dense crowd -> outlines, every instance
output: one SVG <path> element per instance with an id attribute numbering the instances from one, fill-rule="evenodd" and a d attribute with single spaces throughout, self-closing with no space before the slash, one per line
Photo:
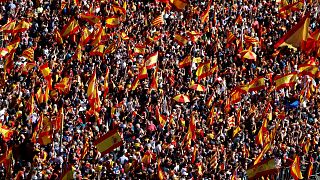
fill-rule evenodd
<path id="1" fill-rule="evenodd" d="M 297 71 L 300 65 L 310 63 L 318 66 L 319 58 L 317 52 L 311 52 L 285 47 L 275 49 L 274 44 L 304 16 L 306 12 L 310 12 L 310 21 L 309 32 L 313 32 L 320 28 L 319 7 L 317 2 L 304 1 L 299 8 L 284 15 L 279 13 L 279 9 L 284 1 L 256 0 L 212 1 L 207 20 L 202 23 L 202 14 L 207 8 L 209 1 L 189 0 L 186 7 L 179 11 L 169 3 L 153 1 L 120 0 L 112 2 L 108 0 L 101 1 L 85 0 L 74 1 L 30 0 L 11 0 L 0 2 L 0 24 L 4 25 L 13 20 L 24 20 L 32 25 L 24 31 L 15 33 L 1 32 L 1 48 L 6 48 L 9 43 L 19 37 L 20 41 L 14 53 L 12 68 L 8 70 L 8 55 L 1 57 L 0 121 L 2 128 L 12 131 L 8 139 L 3 135 L 0 141 L 0 151 L 2 156 L 12 149 L 12 156 L 9 161 L 2 161 L 0 179 L 10 178 L 31 179 L 60 179 L 70 166 L 74 169 L 73 179 L 94 179 L 128 178 L 151 179 L 159 178 L 160 168 L 164 179 L 226 179 L 246 177 L 246 170 L 252 165 L 264 146 L 257 143 L 257 134 L 267 118 L 267 132 L 278 127 L 270 150 L 262 156 L 262 160 L 275 157 L 280 170 L 289 167 L 296 154 L 301 158 L 301 166 L 308 166 L 312 156 L 314 167 L 312 175 L 319 173 L 318 164 L 320 160 L 319 135 L 319 76 L 311 77 L 301 75 L 295 85 L 276 91 L 272 79 L 278 75 Z M 123 140 L 123 145 L 104 155 L 99 152 L 94 144 L 95 140 L 114 128 L 118 130 Z M 122 20 L 117 27 L 105 28 L 106 35 L 98 43 L 109 47 L 114 44 L 114 51 L 100 55 L 91 54 L 98 29 L 106 25 L 105 17 L 120 16 Z M 248 83 L 258 77 L 265 77 L 266 84 L 263 89 L 242 95 L 241 101 L 230 105 L 231 90 Z M 87 91 L 90 79 L 95 72 L 96 75 L 100 107 L 99 111 L 91 113 L 92 105 L 88 100 Z M 132 87 L 146 58 L 154 52 L 158 52 L 157 66 L 149 69 L 147 73 L 148 77 L 140 80 L 136 88 Z M 80 28 L 70 36 L 64 37 L 62 44 L 56 39 L 56 31 L 60 31 L 73 18 L 78 21 Z M 37 93 L 47 91 L 49 84 L 40 67 L 47 63 L 51 71 L 52 87 L 46 100 L 41 103 Z M 257 40 L 251 47 L 256 56 L 255 61 L 241 58 L 240 52 L 251 45 L 244 42 L 243 36 L 250 36 Z M 217 70 L 212 75 L 199 79 L 197 69 L 200 64 L 209 61 L 212 66 L 217 65 Z M 81 48 L 81 60 L 73 55 L 79 50 L 79 44 L 85 28 L 94 34 Z M 90 13 L 101 17 L 97 23 L 90 23 L 79 16 L 82 13 Z M 191 120 L 195 122 L 195 134 L 190 143 L 186 140 Z M 42 141 L 40 135 L 44 127 L 49 127 L 50 133 L 47 138 L 48 143 Z M 173 99 L 178 94 L 188 95 L 190 102 L 178 102 Z M 179 63 L 188 56 L 194 60 L 191 65 L 180 68 Z M 33 61 L 21 54 L 28 48 L 34 49 Z M 56 86 L 65 78 L 69 78 L 68 87 L 63 91 Z M 314 88 L 308 97 L 301 93 L 310 82 Z M 151 22 L 162 13 L 164 24 L 155 26 Z M 203 92 L 189 88 L 191 84 L 199 84 L 206 88 Z M 187 43 L 181 44 L 175 38 L 176 33 L 187 38 Z M 125 9 L 125 15 L 113 9 L 114 4 Z M 156 73 L 158 84 L 156 89 L 150 88 Z M 228 43 L 229 31 L 236 37 L 234 42 Z M 165 124 L 159 123 L 159 114 L 167 120 Z M 303 149 L 306 142 L 311 142 L 307 152 Z M 31 68 L 26 69 L 27 63 L 35 63 Z M 142 44 L 145 52 L 137 52 Z M 234 125 L 230 127 L 230 121 L 234 121 Z M 279 173 L 269 177 L 279 177 Z M 109 77 L 105 78 L 108 70 Z"/>

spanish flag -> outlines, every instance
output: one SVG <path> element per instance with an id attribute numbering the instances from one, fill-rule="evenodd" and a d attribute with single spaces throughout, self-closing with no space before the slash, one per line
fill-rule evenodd
<path id="1" fill-rule="evenodd" d="M 185 8 L 188 4 L 187 0 L 170 0 L 170 4 L 178 10 L 181 11 Z"/>
<path id="2" fill-rule="evenodd" d="M 167 117 L 161 114 L 158 106 L 156 106 L 156 117 L 162 129 L 163 127 L 164 129 L 164 125 L 165 126 L 167 121 Z"/>
<path id="3" fill-rule="evenodd" d="M 204 78 L 210 75 L 211 75 L 210 66 L 210 61 L 206 61 L 208 62 L 205 62 L 201 64 L 200 63 L 197 69 L 196 74 L 198 77 L 198 81 L 199 81 Z"/>
<path id="4" fill-rule="evenodd" d="M 161 161 L 162 160 L 158 159 L 158 164 L 157 162 L 158 166 L 158 176 L 159 180 L 165 180 L 166 179 L 164 175 L 164 173 L 161 167 Z"/>
<path id="5" fill-rule="evenodd" d="M 310 13 L 307 14 L 290 30 L 274 45 L 274 48 L 276 48 L 284 46 L 295 47 L 295 48 L 300 47 L 304 44 L 308 37 L 308 30 L 310 22 Z"/>
<path id="6" fill-rule="evenodd" d="M 290 87 L 294 86 L 297 80 L 297 72 L 292 72 L 294 73 L 290 73 L 285 75 L 279 75 L 274 78 L 274 82 L 276 83 L 275 88 L 276 86 L 276 90 L 279 90 L 286 87 Z"/>
<path id="7" fill-rule="evenodd" d="M 304 65 L 301 65 L 298 67 L 299 71 L 299 76 L 309 75 L 309 76 L 314 78 L 316 75 L 318 71 L 318 67 L 313 65 L 306 64 L 302 64 Z"/>
<path id="8" fill-rule="evenodd" d="M 186 34 L 190 37 L 192 42 L 197 42 L 199 38 L 200 36 L 201 38 L 202 33 L 201 32 L 191 31 L 187 31 Z"/>
<path id="9" fill-rule="evenodd" d="M 123 141 L 120 135 L 116 129 L 110 131 L 101 137 L 97 139 L 94 143 L 94 144 L 99 152 L 102 154 L 100 155 L 104 155 L 110 152 L 116 148 L 122 145 L 123 143 Z"/>
<path id="10" fill-rule="evenodd" d="M 105 54 L 110 54 L 115 52 L 117 47 L 116 48 L 116 43 L 111 43 L 106 49 L 104 53 Z"/>
<path id="11" fill-rule="evenodd" d="M 240 102 L 242 98 L 242 95 L 247 93 L 247 91 L 245 91 L 240 87 L 236 87 L 233 91 L 232 90 L 230 94 L 231 98 L 230 103 L 233 104 Z"/>
<path id="12" fill-rule="evenodd" d="M 213 102 L 214 98 L 213 94 L 214 95 L 213 93 L 207 100 L 206 103 L 205 103 L 208 108 L 210 108 Z"/>
<path id="13" fill-rule="evenodd" d="M 156 66 L 157 66 L 158 58 L 158 52 L 156 52 L 152 54 L 146 58 L 146 60 L 145 65 L 147 69 L 150 69 Z"/>
<path id="14" fill-rule="evenodd" d="M 6 56 L 5 61 L 4 67 L 4 71 L 5 75 L 6 73 L 10 74 L 12 68 L 13 70 L 14 66 L 14 54 L 16 53 L 12 52 Z"/>
<path id="15" fill-rule="evenodd" d="M 157 76 L 158 72 L 158 68 L 156 68 L 153 74 L 153 76 L 150 87 L 150 90 L 154 90 L 157 91 L 158 89 L 158 74 Z"/>
<path id="16" fill-rule="evenodd" d="M 84 27 L 82 31 L 82 32 L 79 43 L 82 45 L 86 45 L 93 37 L 94 33 L 91 33 L 87 27 Z"/>
<path id="17" fill-rule="evenodd" d="M 95 90 L 96 82 L 97 81 L 96 78 L 96 71 L 95 69 L 89 81 L 88 86 L 87 93 L 88 99 L 92 99 L 91 98 L 93 95 Z"/>
<path id="18" fill-rule="evenodd" d="M 180 46 L 184 46 L 188 43 L 188 39 L 186 37 L 176 34 L 174 35 L 174 39 Z"/>
<path id="19" fill-rule="evenodd" d="M 5 48 L 0 48 L 0 58 L 6 56 L 4 55 L 8 54 L 8 50 Z"/>
<path id="20" fill-rule="evenodd" d="M 121 38 L 124 40 L 129 40 L 130 39 L 128 35 L 124 32 L 121 32 Z"/>
<path id="21" fill-rule="evenodd" d="M 14 53 L 16 49 L 16 47 L 17 49 L 20 43 L 20 38 L 19 37 L 13 40 L 6 46 L 6 49 L 8 52 L 9 55 L 12 51 Z"/>
<path id="22" fill-rule="evenodd" d="M 235 24 L 242 24 L 243 20 L 242 21 L 242 16 L 239 14 L 236 19 L 235 22 Z"/>
<path id="23" fill-rule="evenodd" d="M 195 146 L 192 154 L 191 163 L 194 163 L 196 158 L 197 152 L 198 151 L 197 147 L 196 148 Z"/>
<path id="24" fill-rule="evenodd" d="M 130 88 L 130 91 L 134 91 L 138 86 L 140 83 L 139 78 L 136 78 L 133 82 Z"/>
<path id="25" fill-rule="evenodd" d="M 145 45 L 137 44 L 134 49 L 134 54 L 144 54 L 145 52 L 146 46 Z"/>
<path id="26" fill-rule="evenodd" d="M 14 130 L 12 130 L 5 126 L 0 125 L 0 133 L 4 141 L 8 141 L 10 140 L 12 135 L 14 134 Z"/>
<path id="27" fill-rule="evenodd" d="M 12 158 L 12 150 L 11 148 L 5 152 L 0 158 L 0 164 L 3 164 L 4 165 L 6 170 L 8 171 L 9 169 Z"/>
<path id="28" fill-rule="evenodd" d="M 88 22 L 89 24 L 94 25 L 99 22 L 100 22 L 100 17 L 98 16 L 96 16 L 92 14 L 87 14 L 81 13 L 80 16 L 80 18 Z"/>
<path id="29" fill-rule="evenodd" d="M 194 116 L 192 113 L 191 118 L 189 123 L 189 127 L 186 135 L 184 139 L 185 143 L 186 141 L 186 146 L 189 147 L 190 147 L 191 143 L 191 140 L 194 140 L 196 136 L 194 135 L 196 135 L 195 132 L 196 126 L 194 118 Z"/>
<path id="30" fill-rule="evenodd" d="M 311 145 L 310 139 L 308 138 L 306 142 L 304 144 L 303 149 L 304 153 L 308 153 L 309 151 L 309 149 Z"/>
<path id="31" fill-rule="evenodd" d="M 147 67 L 145 66 L 143 66 L 139 68 L 139 72 L 138 77 L 139 80 L 143 79 L 148 78 Z"/>
<path id="32" fill-rule="evenodd" d="M 55 84 L 55 89 L 56 89 L 62 92 L 66 91 L 70 86 L 70 78 L 68 77 L 64 77 L 60 82 Z"/>
<path id="33" fill-rule="evenodd" d="M 249 87 L 248 91 L 250 92 L 254 91 L 258 91 L 265 88 L 265 81 L 264 77 L 259 77 L 253 80 L 249 83 Z"/>
<path id="34" fill-rule="evenodd" d="M 263 145 L 268 134 L 267 126 L 268 122 L 267 119 L 264 119 L 261 127 L 257 135 L 256 136 L 255 141 L 256 139 L 256 144 L 261 145 Z"/>
<path id="35" fill-rule="evenodd" d="M 113 16 L 106 18 L 106 27 L 110 28 L 114 28 L 118 26 L 119 26 L 120 22 L 120 18 L 117 16 Z"/>
<path id="36" fill-rule="evenodd" d="M 70 35 L 71 35 L 77 32 L 80 28 L 80 27 L 77 20 L 73 18 L 71 19 L 70 20 L 66 25 L 65 24 L 61 32 L 61 36 L 66 38 L 67 37 Z"/>
<path id="37" fill-rule="evenodd" d="M 51 79 L 51 71 L 48 65 L 48 62 L 44 64 L 39 67 L 39 68 L 43 75 L 46 80 L 49 76 Z"/>
<path id="38" fill-rule="evenodd" d="M 31 27 L 32 24 L 23 20 L 21 21 L 20 22 L 16 27 L 15 27 L 13 32 L 15 33 L 22 32 L 26 31 L 27 30 Z"/>
<path id="39" fill-rule="evenodd" d="M 94 35 L 94 39 L 91 43 L 92 46 L 95 46 L 101 43 L 101 40 L 105 38 L 106 37 L 106 33 L 104 27 L 100 27 L 98 32 Z"/>
<path id="40" fill-rule="evenodd" d="M 273 157 L 272 159 L 268 159 L 261 162 L 257 164 L 250 167 L 246 172 L 249 180 L 253 180 L 258 179 L 263 176 L 266 176 L 277 173 L 278 171 L 275 160 Z"/>
<path id="41" fill-rule="evenodd" d="M 56 28 L 54 31 L 54 37 L 57 43 L 59 44 L 63 44 L 63 40 L 60 33 Z"/>
<path id="42" fill-rule="evenodd" d="M 52 136 L 52 132 L 50 131 L 43 131 L 45 132 L 40 132 L 38 136 L 38 141 L 40 145 L 44 145 L 45 146 L 51 143 L 52 143 L 53 139 Z"/>
<path id="43" fill-rule="evenodd" d="M 92 56 L 98 56 L 103 57 L 104 53 L 104 51 L 105 45 L 101 44 L 99 45 L 98 45 L 91 50 L 89 54 Z"/>
<path id="44" fill-rule="evenodd" d="M 13 33 L 15 28 L 16 22 L 17 21 L 11 21 L 1 27 L 0 30 L 0 32 L 7 33 Z"/>
<path id="45" fill-rule="evenodd" d="M 113 3 L 112 6 L 114 12 L 117 13 L 118 13 L 124 16 L 126 15 L 126 9 L 122 7 L 117 5 L 118 4 Z"/>
<path id="46" fill-rule="evenodd" d="M 150 165 L 152 160 L 153 158 L 154 160 L 155 154 L 149 151 L 147 151 L 144 155 L 141 160 L 142 163 L 146 165 Z"/>
<path id="47" fill-rule="evenodd" d="M 110 72 L 109 68 L 106 68 L 106 74 L 104 80 L 104 96 L 105 98 L 108 93 L 109 91 L 109 72 L 110 74 L 109 70 Z"/>
<path id="48" fill-rule="evenodd" d="M 192 62 L 191 56 L 189 55 L 187 55 L 183 60 L 179 62 L 179 68 L 185 68 L 183 67 L 191 66 Z"/>
<path id="49" fill-rule="evenodd" d="M 77 60 L 81 63 L 82 61 L 82 48 L 80 44 L 80 42 L 77 47 L 73 56 L 72 57 Z"/>
<path id="50" fill-rule="evenodd" d="M 204 12 L 200 15 L 201 21 L 202 24 L 208 21 L 209 17 L 209 14 L 211 6 L 212 0 L 209 0 L 208 5 L 207 3 L 207 7 Z"/>
<path id="51" fill-rule="evenodd" d="M 227 33 L 227 41 L 226 39 L 227 42 L 225 43 L 229 44 L 233 43 L 236 39 L 235 35 L 230 31 Z"/>
<path id="52" fill-rule="evenodd" d="M 43 102 L 46 103 L 47 103 L 49 99 L 49 95 L 50 89 L 49 91 L 49 86 L 47 86 L 45 92 L 44 96 L 43 97 Z"/>
<path id="53" fill-rule="evenodd" d="M 30 48 L 27 49 L 23 51 L 22 56 L 29 60 L 30 61 L 34 61 L 34 49 L 30 47 Z"/>
<path id="54" fill-rule="evenodd" d="M 312 177 L 313 171 L 313 166 L 314 160 L 311 156 L 309 163 L 307 174 L 307 179 L 310 179 L 311 175 Z"/>
<path id="55" fill-rule="evenodd" d="M 261 160 L 266 152 L 271 148 L 271 144 L 269 143 L 267 143 L 263 148 L 259 155 L 257 156 L 254 162 L 254 165 L 258 164 Z"/>
<path id="56" fill-rule="evenodd" d="M 290 174 L 293 176 L 295 180 L 299 179 L 303 179 L 303 178 L 300 168 L 300 157 L 297 155 L 296 155 L 294 160 L 291 166 L 290 167 Z"/>

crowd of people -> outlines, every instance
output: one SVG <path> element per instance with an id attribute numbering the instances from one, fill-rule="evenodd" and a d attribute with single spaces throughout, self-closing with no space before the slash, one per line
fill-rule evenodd
<path id="1" fill-rule="evenodd" d="M 109 179 L 113 178 L 130 179 L 216 179 L 247 178 L 247 172 L 265 146 L 257 142 L 257 136 L 267 118 L 266 132 L 277 128 L 270 148 L 261 159 L 275 158 L 279 171 L 268 178 L 290 178 L 289 173 L 283 173 L 291 164 L 295 156 L 299 156 L 303 176 L 307 177 L 307 167 L 313 164 L 312 176 L 319 174 L 320 149 L 319 144 L 319 76 L 301 76 L 293 86 L 275 90 L 273 79 L 277 76 L 298 71 L 299 65 L 308 64 L 318 66 L 319 59 L 317 51 L 307 52 L 301 48 L 274 47 L 275 43 L 310 11 L 309 33 L 320 29 L 320 7 L 317 1 L 304 1 L 295 9 L 280 13 L 280 8 L 297 1 L 253 0 L 213 1 L 180 0 L 187 5 L 180 10 L 173 0 L 168 1 L 106 0 L 102 1 L 88 0 L 61 1 L 43 0 L 9 0 L 0 2 L 1 48 L 6 48 L 19 37 L 19 41 L 14 51 L 1 57 L 0 119 L 2 136 L 0 142 L 1 163 L 0 178 L 35 179 L 61 179 L 71 166 L 73 179 Z M 124 144 L 107 154 L 101 154 L 93 143 L 101 136 L 114 129 L 118 130 Z M 247 84 L 257 77 L 265 77 L 265 85 L 262 89 L 243 94 L 239 102 L 230 103 L 231 93 L 236 87 Z M 147 77 L 138 79 L 146 59 L 155 52 L 159 53 L 156 66 L 147 69 Z M 26 21 L 30 26 L 20 31 L 3 31 L 3 27 L 11 21 Z M 95 72 L 98 100 L 91 104 L 87 93 L 90 81 Z M 217 65 L 215 72 L 203 78 L 198 77 L 199 65 L 209 61 L 211 66 Z M 77 21 L 79 27 L 64 37 L 65 27 L 73 19 Z M 105 51 L 101 54 L 91 53 L 98 45 L 113 46 L 111 51 Z M 106 22 L 107 17 L 121 17 L 116 27 L 107 27 Z M 249 49 L 257 56 L 253 59 L 244 59 L 240 52 Z M 191 102 L 178 102 L 172 98 L 181 94 L 187 96 Z M 178 66 L 188 55 L 192 61 L 190 66 Z M 312 94 L 301 93 L 307 86 L 313 86 Z M 154 25 L 154 18 L 163 16 L 163 23 Z M 249 44 L 243 39 L 250 36 L 258 42 Z M 33 58 L 26 57 L 26 49 L 34 50 Z M 193 138 L 189 138 L 191 123 L 195 123 Z M 88 40 L 83 44 L 84 30 L 89 30 Z M 96 37 L 102 26 L 105 31 L 103 38 Z M 177 40 L 177 34 L 186 38 L 184 44 Z M 94 15 L 92 19 L 84 19 L 82 14 Z M 50 82 L 44 68 L 50 69 Z M 191 89 L 197 83 L 203 90 Z M 234 41 L 229 43 L 230 33 L 234 35 Z M 99 104 L 99 110 L 92 108 L 93 104 Z M 305 147 L 306 142 L 311 143 L 306 152 Z M 157 78 L 156 89 L 153 83 Z M 58 37 L 57 32 L 61 33 L 62 38 Z M 207 9 L 207 18 L 203 17 Z"/>

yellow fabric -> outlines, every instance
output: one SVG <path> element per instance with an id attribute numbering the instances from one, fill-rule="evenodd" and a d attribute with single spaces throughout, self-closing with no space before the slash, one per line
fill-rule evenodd
<path id="1" fill-rule="evenodd" d="M 117 143 L 122 141 L 121 138 L 120 134 L 117 132 L 113 134 L 109 137 L 104 140 L 98 144 L 96 146 L 99 152 L 103 152 L 107 150 L 112 146 Z"/>

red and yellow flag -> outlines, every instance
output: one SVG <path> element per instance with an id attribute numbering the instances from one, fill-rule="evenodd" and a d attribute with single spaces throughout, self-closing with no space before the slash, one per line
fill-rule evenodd
<path id="1" fill-rule="evenodd" d="M 58 91 L 65 92 L 68 88 L 69 90 L 70 84 L 71 86 L 70 82 L 70 78 L 68 77 L 64 77 L 60 82 L 55 84 L 55 89 L 60 90 Z"/>
<path id="2" fill-rule="evenodd" d="M 250 82 L 248 86 L 248 91 L 250 92 L 254 91 L 258 91 L 265 88 L 266 87 L 265 85 L 265 81 L 264 77 L 259 77 L 255 79 Z"/>
<path id="3" fill-rule="evenodd" d="M 158 164 L 157 162 L 158 166 L 157 164 L 158 168 L 158 176 L 159 180 L 165 180 L 166 179 L 163 171 L 161 167 L 161 161 L 162 160 L 158 159 Z"/>
<path id="4" fill-rule="evenodd" d="M 108 67 L 106 70 L 106 74 L 104 80 L 104 96 L 105 98 L 108 93 L 109 91 L 109 71 L 110 71 Z"/>
<path id="5" fill-rule="evenodd" d="M 309 75 L 309 76 L 314 78 L 316 75 L 318 71 L 318 67 L 314 65 L 304 64 L 302 65 L 301 65 L 298 67 L 299 71 L 299 76 Z"/>
<path id="6" fill-rule="evenodd" d="M 147 69 L 150 69 L 156 66 L 157 66 L 158 58 L 158 52 L 156 52 L 152 54 L 146 58 L 146 60 L 145 65 Z"/>
<path id="7" fill-rule="evenodd" d="M 239 14 L 236 19 L 235 22 L 235 24 L 242 24 L 243 20 L 242 21 L 242 16 Z"/>
<path id="8" fill-rule="evenodd" d="M 0 125 L 0 134 L 2 137 L 4 141 L 8 141 L 10 140 L 12 135 L 14 134 L 14 130 L 11 129 L 5 126 Z"/>
<path id="9" fill-rule="evenodd" d="M 63 44 L 63 38 L 62 38 L 60 33 L 56 28 L 54 31 L 54 37 L 57 43 L 59 44 Z"/>
<path id="10" fill-rule="evenodd" d="M 112 6 L 114 12 L 117 13 L 118 13 L 125 16 L 126 14 L 126 9 L 123 7 L 116 5 L 118 4 L 113 3 Z"/>
<path id="11" fill-rule="evenodd" d="M 254 162 L 254 165 L 258 164 L 261 160 L 266 152 L 271 148 L 271 144 L 269 143 L 267 143 L 263 148 L 259 155 L 257 156 Z"/>
<path id="12" fill-rule="evenodd" d="M 276 90 L 279 90 L 286 87 L 290 87 L 294 86 L 297 80 L 297 72 L 292 72 L 294 73 L 290 73 L 285 75 L 279 75 L 274 78 L 274 82 L 276 83 L 275 88 L 276 86 Z"/>
<path id="13" fill-rule="evenodd" d="M 23 20 L 21 21 L 20 22 L 16 27 L 15 27 L 13 31 L 14 33 L 23 32 L 27 30 L 31 27 L 32 23 L 27 22 Z"/>
<path id="14" fill-rule="evenodd" d="M 19 45 L 20 41 L 20 38 L 19 37 L 15 39 L 10 42 L 6 47 L 6 49 L 9 55 L 12 51 L 14 53 L 16 49 Z"/>
<path id="15" fill-rule="evenodd" d="M 87 27 L 84 27 L 82 31 L 82 35 L 81 35 L 79 43 L 82 45 L 86 45 L 88 42 L 89 41 L 93 38 L 94 33 L 91 33 Z"/>
<path id="16" fill-rule="evenodd" d="M 199 81 L 204 78 L 212 74 L 211 72 L 210 65 L 210 61 L 206 61 L 208 62 L 205 62 L 201 64 L 200 63 L 197 69 L 196 74 L 198 77 L 198 81 Z"/>
<path id="17" fill-rule="evenodd" d="M 258 40 L 255 38 L 251 37 L 247 35 L 244 35 L 244 39 L 245 43 L 250 45 L 253 44 L 259 44 L 259 40 Z"/>
<path id="18" fill-rule="evenodd" d="M 183 60 L 179 62 L 179 68 L 185 68 L 183 67 L 191 66 L 192 62 L 191 56 L 189 55 L 187 55 Z"/>
<path id="19" fill-rule="evenodd" d="M 4 71 L 5 75 L 6 73 L 10 74 L 12 68 L 13 70 L 14 66 L 14 54 L 16 53 L 12 52 L 6 56 L 5 61 L 4 67 Z"/>
<path id="20" fill-rule="evenodd" d="M 51 143 L 52 143 L 53 139 L 52 135 L 52 131 L 43 131 L 45 132 L 40 132 L 38 136 L 38 141 L 40 145 L 44 145 L 45 146 Z"/>
<path id="21" fill-rule="evenodd" d="M 100 26 L 102 27 L 99 27 L 99 31 L 94 35 L 94 38 L 92 42 L 91 43 L 92 46 L 97 46 L 95 45 L 101 44 L 101 40 L 102 40 L 106 37 L 106 33 L 104 27 Z M 92 36 L 93 38 L 93 35 Z"/>
<path id="22" fill-rule="evenodd" d="M 99 22 L 100 22 L 100 17 L 98 16 L 96 16 L 92 14 L 87 14 L 81 13 L 80 16 L 80 18 L 88 22 L 89 24 L 94 25 Z"/>
<path id="23" fill-rule="evenodd" d="M 94 144 L 99 152 L 103 155 L 104 155 L 110 152 L 116 148 L 122 145 L 123 143 L 123 141 L 119 133 L 116 129 L 110 131 L 101 137 L 97 139 L 94 143 Z"/>
<path id="24" fill-rule="evenodd" d="M 240 102 L 242 98 L 242 95 L 247 93 L 248 92 L 244 90 L 240 87 L 236 87 L 233 91 L 232 90 L 230 94 L 231 98 L 230 103 L 233 104 Z"/>
<path id="25" fill-rule="evenodd" d="M 144 54 L 145 52 L 146 46 L 145 45 L 137 44 L 134 49 L 134 54 Z"/>
<path id="26" fill-rule="evenodd" d="M 170 0 L 170 4 L 178 10 L 181 11 L 188 5 L 188 2 L 185 0 Z"/>
<path id="27" fill-rule="evenodd" d="M 297 24 L 282 37 L 274 46 L 274 48 L 283 47 L 281 46 L 299 47 L 303 46 L 308 37 L 308 29 L 310 22 L 310 13 L 309 13 L 303 17 L 298 24 Z"/>
<path id="28" fill-rule="evenodd" d="M 278 172 L 278 171 L 275 160 L 273 157 L 272 159 L 268 159 L 261 162 L 257 164 L 250 167 L 246 172 L 249 180 L 253 180 L 258 179 L 263 176 L 267 176 Z"/>
<path id="29" fill-rule="evenodd" d="M 75 169 L 73 166 L 69 166 L 66 170 L 62 175 L 62 176 L 61 180 L 69 180 L 73 179 L 73 177 Z"/>
<path id="30" fill-rule="evenodd" d="M 311 156 L 309 163 L 307 174 L 307 179 L 310 179 L 311 175 L 312 177 L 313 171 L 313 166 L 314 160 Z"/>
<path id="31" fill-rule="evenodd" d="M 152 20 L 151 24 L 154 26 L 160 26 L 164 24 L 164 21 L 163 14 L 161 14 L 158 16 L 153 20 Z"/>
<path id="32" fill-rule="evenodd" d="M 118 26 L 119 26 L 120 22 L 120 18 L 117 16 L 113 16 L 106 18 L 106 27 L 110 28 L 114 28 Z"/>
<path id="33" fill-rule="evenodd" d="M 11 21 L 4 25 L 0 28 L 0 32 L 7 33 L 13 33 L 15 28 L 16 23 L 15 19 L 14 21 Z"/>
<path id="34" fill-rule="evenodd" d="M 210 0 L 207 5 L 207 7 L 204 12 L 200 15 L 201 21 L 202 24 L 208 21 L 209 19 L 209 14 L 211 6 L 212 0 Z"/>
<path id="35" fill-rule="evenodd" d="M 39 68 L 42 73 L 45 79 L 46 78 L 48 77 L 51 76 L 51 70 L 48 65 L 48 62 L 44 64 L 39 67 Z"/>
<path id="36" fill-rule="evenodd" d="M 156 117 L 162 129 L 163 128 L 164 128 L 165 125 L 167 121 L 167 117 L 161 114 L 158 106 L 156 106 Z"/>
<path id="37" fill-rule="evenodd" d="M 195 125 L 194 115 L 192 114 L 190 119 L 188 131 L 184 139 L 184 140 L 186 143 L 185 145 L 188 147 L 190 147 L 191 143 L 191 140 L 194 140 L 196 136 L 195 137 L 196 133 L 195 135 L 196 123 Z"/>
<path id="38" fill-rule="evenodd" d="M 34 49 L 31 47 L 23 51 L 22 56 L 29 60 L 30 61 L 34 61 Z"/>
<path id="39" fill-rule="evenodd" d="M 95 69 L 89 81 L 88 86 L 87 93 L 88 99 L 91 99 L 93 95 L 95 90 L 96 82 L 97 81 L 96 78 L 96 71 Z"/>
<path id="40" fill-rule="evenodd" d="M 146 66 L 143 66 L 139 68 L 139 72 L 138 77 L 139 80 L 144 79 L 148 77 L 147 68 Z"/>
<path id="41" fill-rule="evenodd" d="M 300 168 L 300 158 L 297 154 L 291 166 L 290 167 L 290 173 L 294 178 L 295 180 L 299 179 L 303 179 L 303 178 Z"/>
<path id="42" fill-rule="evenodd" d="M 152 81 L 151 80 L 150 90 L 154 90 L 157 91 L 158 89 L 158 68 L 156 68 L 153 74 Z"/>
<path id="43" fill-rule="evenodd" d="M 236 40 L 236 38 L 234 34 L 230 31 L 227 33 L 227 44 L 230 44 Z"/>
<path id="44" fill-rule="evenodd" d="M 185 46 L 188 42 L 188 38 L 180 35 L 179 34 L 175 34 L 174 36 L 174 40 L 181 46 Z"/>
<path id="45" fill-rule="evenodd" d="M 105 45 L 101 44 L 99 45 L 98 45 L 91 50 L 89 54 L 92 56 L 98 56 L 103 57 L 104 53 L 104 51 Z"/>
<path id="46" fill-rule="evenodd" d="M 77 20 L 73 18 L 71 19 L 70 20 L 66 25 L 65 24 L 61 32 L 61 36 L 63 37 L 67 37 L 77 32 L 80 28 L 80 27 Z"/>
<path id="47" fill-rule="evenodd" d="M 268 122 L 267 119 L 264 119 L 261 127 L 257 135 L 256 136 L 255 141 L 256 139 L 256 144 L 261 145 L 263 145 L 265 141 L 268 134 L 267 126 Z"/>

